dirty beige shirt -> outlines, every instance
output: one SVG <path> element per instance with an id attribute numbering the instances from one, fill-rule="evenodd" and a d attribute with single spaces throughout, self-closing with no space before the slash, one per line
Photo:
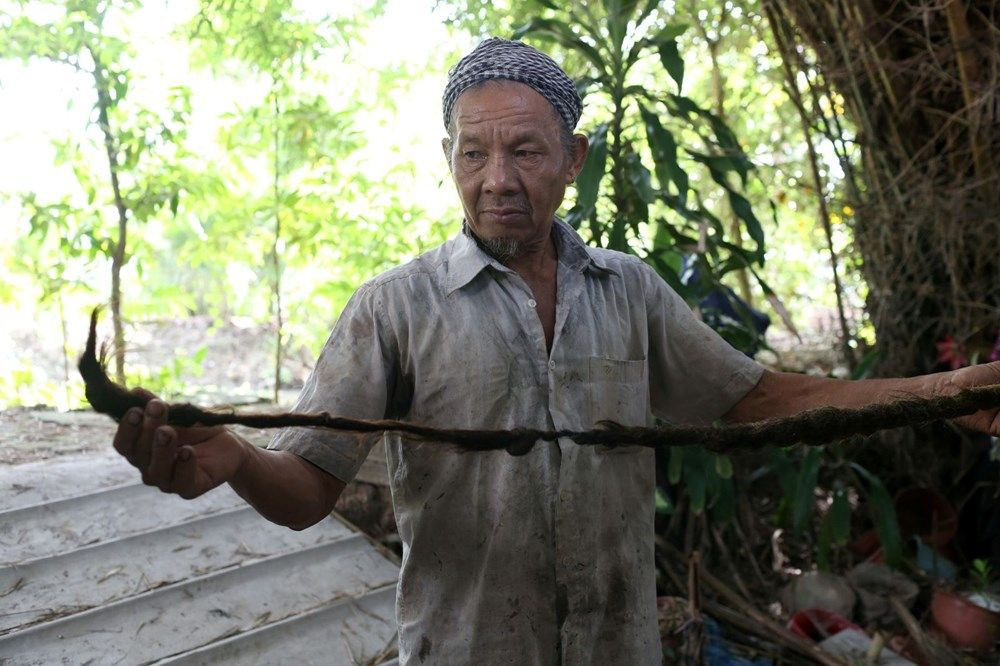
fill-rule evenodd
<path id="1" fill-rule="evenodd" d="M 462 233 L 434 250 L 361 286 L 344 310 L 295 409 L 370 419 L 390 417 L 443 428 L 588 428 L 603 418 L 629 425 L 653 425 L 655 416 L 674 422 L 708 422 L 722 415 L 757 383 L 763 370 L 694 318 L 688 307 L 649 267 L 635 257 L 585 246 L 569 227 L 557 219 L 553 229 L 559 255 L 555 336 L 549 355 L 531 291 L 517 274 L 490 258 Z M 513 457 L 504 452 L 460 454 L 434 444 L 414 444 L 394 434 L 386 437 L 389 476 L 404 557 L 396 596 L 401 664 L 660 664 L 661 656 L 655 605 L 654 556 L 654 457 L 651 449 L 581 447 L 569 441 L 537 444 L 527 456 Z M 271 447 L 292 451 L 346 482 L 353 478 L 375 440 L 307 429 L 289 429 L 277 436 Z"/>

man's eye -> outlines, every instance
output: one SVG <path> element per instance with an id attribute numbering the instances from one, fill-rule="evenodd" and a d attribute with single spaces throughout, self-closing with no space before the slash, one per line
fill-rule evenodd
<path id="1" fill-rule="evenodd" d="M 479 151 L 465 151 L 463 154 L 466 159 L 474 160 L 478 159 L 482 157 L 482 153 Z"/>

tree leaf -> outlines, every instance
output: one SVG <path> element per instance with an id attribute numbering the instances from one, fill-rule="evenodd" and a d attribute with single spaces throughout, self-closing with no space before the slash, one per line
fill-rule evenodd
<path id="1" fill-rule="evenodd" d="M 644 105 L 639 104 L 640 113 L 645 125 L 647 140 L 653 156 L 654 166 L 661 189 L 667 190 L 668 183 L 673 182 L 677 190 L 678 203 L 682 206 L 686 206 L 686 200 L 689 183 L 688 175 L 679 165 L 677 159 L 677 143 L 672 133 L 663 126 L 657 115 Z"/>
<path id="2" fill-rule="evenodd" d="M 657 486 L 655 489 L 655 512 L 662 515 L 668 515 L 674 512 L 674 507 L 668 496 L 666 494 L 661 487 Z"/>
<path id="3" fill-rule="evenodd" d="M 742 186 L 746 187 L 748 174 L 753 166 L 744 153 L 729 153 L 722 155 L 712 155 L 703 153 L 688 149 L 686 152 L 703 164 L 710 166 L 723 173 L 736 172 L 740 179 Z"/>
<path id="4" fill-rule="evenodd" d="M 536 17 L 513 32 L 513 39 L 519 39 L 527 35 L 532 34 L 555 41 L 566 48 L 577 52 L 592 64 L 600 75 L 606 75 L 608 70 L 606 63 L 596 48 L 582 40 L 567 23 L 555 19 Z"/>
<path id="5" fill-rule="evenodd" d="M 583 166 L 576 179 L 577 200 L 575 205 L 567 219 L 575 229 L 579 227 L 580 222 L 590 216 L 594 211 L 600 192 L 600 185 L 605 173 L 608 151 L 607 141 L 608 123 L 604 123 L 597 126 L 590 135 L 589 139 L 590 145 L 587 157 Z"/>
<path id="6" fill-rule="evenodd" d="M 839 546 L 847 545 L 846 544 L 850 536 L 851 508 L 848 498 L 848 494 L 844 488 L 839 488 L 834 491 L 834 498 L 827 515 L 828 520 L 831 526 L 831 530 L 832 542 Z"/>
<path id="7" fill-rule="evenodd" d="M 870 493 L 870 507 L 887 565 L 898 569 L 902 562 L 902 539 L 892 498 L 879 478 L 857 463 L 851 463 L 851 467 L 868 482 Z"/>
<path id="8" fill-rule="evenodd" d="M 871 376 L 878 361 L 878 352 L 874 349 L 870 349 L 864 356 L 858 364 L 852 374 L 851 379 L 855 380 L 867 378 Z"/>
<path id="9" fill-rule="evenodd" d="M 764 234 L 762 225 L 754 213 L 751 204 L 743 195 L 736 191 L 728 181 L 724 172 L 717 167 L 715 162 L 707 160 L 696 154 L 692 154 L 693 158 L 707 167 L 714 181 L 726 191 L 729 199 L 730 206 L 734 214 L 742 220 L 749 236 L 755 241 L 757 248 L 757 253 L 762 259 L 764 250 Z"/>
<path id="10" fill-rule="evenodd" d="M 846 544 L 850 534 L 851 509 L 846 492 L 843 488 L 839 488 L 834 491 L 833 502 L 828 510 L 821 527 L 817 542 L 817 564 L 820 569 L 826 571 L 830 571 L 830 552 L 833 545 L 842 546 Z"/>
<path id="11" fill-rule="evenodd" d="M 631 152 L 626 155 L 626 164 L 628 168 L 628 178 L 638 194 L 642 203 L 646 205 L 653 203 L 656 197 L 652 185 L 651 178 L 651 174 L 647 167 L 642 163 L 640 156 L 637 153 Z"/>
<path id="12" fill-rule="evenodd" d="M 733 470 L 733 466 L 730 457 L 724 454 L 714 454 L 715 469 L 717 474 L 723 479 L 728 479 L 732 478 Z"/>
<path id="13" fill-rule="evenodd" d="M 706 484 L 705 469 L 693 465 L 685 464 L 685 486 L 690 499 L 690 510 L 696 514 L 702 514 L 706 505 Z"/>
<path id="14" fill-rule="evenodd" d="M 676 82 L 678 92 L 682 90 L 684 75 L 684 62 L 681 56 L 675 39 L 669 39 L 658 42 L 658 51 L 660 60 L 664 68 L 670 76 Z"/>
<path id="15" fill-rule="evenodd" d="M 668 467 L 668 480 L 671 485 L 676 485 L 680 480 L 682 473 L 684 458 L 684 448 L 675 446 L 670 448 L 670 455 Z"/>
<path id="16" fill-rule="evenodd" d="M 670 41 L 674 40 L 688 30 L 689 26 L 687 24 L 679 23 L 666 24 L 655 36 L 654 40 L 658 43 L 665 41 Z"/>
<path id="17" fill-rule="evenodd" d="M 817 482 L 819 469 L 821 461 L 821 449 L 817 447 L 811 447 L 807 451 L 801 467 L 796 478 L 795 490 L 792 509 L 792 531 L 799 535 L 803 530 L 812 512 L 815 500 L 814 493 Z"/>
<path id="18" fill-rule="evenodd" d="M 768 289 L 765 297 L 779 316 L 787 329 L 802 343 L 802 339 L 791 317 L 784 304 L 774 292 Z"/>
<path id="19" fill-rule="evenodd" d="M 735 497 L 735 487 L 733 481 L 728 478 L 722 478 L 712 503 L 711 514 L 713 522 L 720 524 L 725 524 L 732 520 L 735 513 L 736 504 Z"/>

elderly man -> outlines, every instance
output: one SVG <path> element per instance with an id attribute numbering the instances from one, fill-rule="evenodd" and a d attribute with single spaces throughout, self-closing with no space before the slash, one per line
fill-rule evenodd
<path id="1" fill-rule="evenodd" d="M 904 380 L 841 382 L 768 372 L 730 347 L 694 317 L 683 301 L 644 263 L 629 255 L 587 247 L 555 214 L 585 160 L 588 140 L 574 131 L 582 105 L 571 80 L 550 58 L 519 42 L 489 38 L 451 70 L 443 101 L 447 137 L 442 145 L 464 209 L 463 231 L 443 245 L 362 285 L 343 312 L 295 408 L 363 418 L 397 418 L 443 428 L 588 428 L 603 418 L 629 425 L 649 425 L 655 416 L 674 422 L 744 421 L 789 414 L 818 405 L 860 406 L 901 391 L 924 396 L 954 390 L 955 386 L 997 381 L 996 367 Z M 396 516 L 404 549 L 397 601 L 401 663 L 655 664 L 661 661 L 655 611 L 653 528 L 654 467 L 651 449 L 580 447 L 569 441 L 538 443 L 522 458 L 500 452 L 465 454 L 388 434 L 385 441 Z M 162 403 L 153 399 L 144 413 L 129 413 L 117 433 L 114 446 L 141 470 L 146 482 L 190 498 L 226 482 L 267 518 L 297 530 L 326 517 L 370 450 L 373 439 L 307 429 L 284 430 L 266 451 L 257 449 L 223 428 L 168 428 Z M 981 413 L 967 422 L 989 430 L 996 413 Z"/>

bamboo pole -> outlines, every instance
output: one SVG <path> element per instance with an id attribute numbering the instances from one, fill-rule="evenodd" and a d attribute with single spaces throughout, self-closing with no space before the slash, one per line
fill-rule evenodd
<path id="1" fill-rule="evenodd" d="M 844 662 L 824 651 L 819 645 L 793 633 L 730 589 L 726 584 L 707 571 L 703 566 L 699 568 L 700 580 L 703 582 L 730 605 L 758 624 L 760 631 L 764 632 L 781 645 L 813 659 L 824 666 L 847 666 Z M 685 557 L 679 550 L 660 536 L 655 537 L 657 547 L 666 552 L 673 558 L 681 560 Z"/>
<path id="2" fill-rule="evenodd" d="M 977 97 L 972 88 L 978 79 L 978 66 L 974 58 L 969 54 L 975 50 L 975 41 L 971 33 L 966 16 L 966 8 L 963 0 L 952 0 L 944 6 L 954 50 L 956 55 L 960 80 L 965 107 L 964 111 L 967 121 L 969 140 L 976 177 L 983 178 L 988 172 L 988 167 L 979 138 L 979 114 L 977 110 Z"/>
<path id="3" fill-rule="evenodd" d="M 824 232 L 832 273 L 839 325 L 841 330 L 841 346 L 844 359 L 853 373 L 856 366 L 856 360 L 850 344 L 851 336 L 846 317 L 843 295 L 843 287 L 839 276 L 838 257 L 833 241 L 831 220 L 826 200 L 824 184 L 819 170 L 817 153 L 812 137 L 812 129 L 790 61 L 787 44 L 782 34 L 782 27 L 787 28 L 787 22 L 783 23 L 777 15 L 772 3 L 765 2 L 764 7 L 779 53 L 786 79 L 786 90 L 799 115 L 818 204 L 821 224 Z"/>

